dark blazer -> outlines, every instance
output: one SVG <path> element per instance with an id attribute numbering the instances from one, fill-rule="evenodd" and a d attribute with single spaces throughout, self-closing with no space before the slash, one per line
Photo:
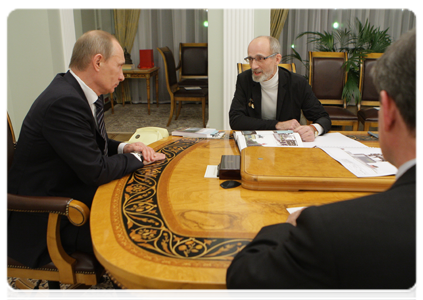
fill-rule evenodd
<path id="1" fill-rule="evenodd" d="M 43 196 L 59 196 L 70 197 L 83 202 L 90 207 L 98 186 L 119 178 L 143 166 L 142 162 L 131 154 L 122 154 L 116 155 L 119 142 L 108 139 L 108 156 L 103 155 L 105 141 L 98 130 L 91 109 L 81 88 L 71 73 L 58 74 L 51 83 L 35 101 L 24 120 L 18 141 L 13 163 L 8 175 L 8 192 L 13 194 Z M 11 212 L 8 216 L 8 255 L 18 261 L 32 267 L 49 262 L 46 246 L 46 234 L 47 214 L 31 214 Z M 62 241 L 67 251 L 72 253 L 75 249 L 74 244 L 81 229 L 70 225 L 64 217 L 62 223 Z M 86 224 L 88 231 L 90 226 Z"/>
<path id="2" fill-rule="evenodd" d="M 227 288 L 310 289 L 405 289 L 412 288 L 416 281 L 416 167 L 414 166 L 399 178 L 390 189 L 385 192 L 351 200 L 305 209 L 298 218 L 296 227 L 288 223 L 278 224 L 264 227 L 257 235 L 234 259 L 227 272 Z"/>
<path id="3" fill-rule="evenodd" d="M 301 109 L 308 120 L 319 124 L 323 127 L 325 133 L 329 131 L 331 127 L 331 121 L 328 114 L 313 93 L 311 88 L 307 81 L 302 76 L 279 67 L 279 81 L 276 120 L 263 120 L 261 114 L 261 84 L 252 80 L 252 70 L 250 69 L 238 75 L 236 85 L 236 89 L 229 113 L 230 125 L 233 130 L 275 130 L 275 125 L 279 122 L 295 119 L 300 123 Z M 248 105 L 251 99 L 254 105 L 254 109 Z"/>

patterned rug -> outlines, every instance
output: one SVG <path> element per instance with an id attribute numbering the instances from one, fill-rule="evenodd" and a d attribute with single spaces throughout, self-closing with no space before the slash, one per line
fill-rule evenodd
<path id="1" fill-rule="evenodd" d="M 118 300 L 114 289 L 112 283 L 107 275 L 104 275 L 102 282 L 92 287 L 85 292 L 80 298 L 86 300 Z M 6 277 L 6 282 L 5 289 L 6 295 L 5 300 L 26 300 L 30 297 L 26 295 L 19 295 L 19 293 L 15 286 L 15 278 Z M 43 281 L 40 286 L 46 289 L 48 289 L 47 285 L 47 281 Z M 37 280 L 33 280 L 34 284 Z"/>
<path id="2" fill-rule="evenodd" d="M 111 108 L 105 112 L 105 122 L 107 132 L 123 132 L 134 133 L 138 128 L 145 127 L 158 127 L 165 128 L 169 131 L 169 135 L 174 130 L 180 127 L 203 127 L 202 118 L 202 108 L 201 103 L 183 103 L 181 112 L 177 121 L 174 116 L 169 127 L 166 126 L 167 124 L 170 112 L 170 104 L 159 104 L 159 108 L 155 103 L 150 105 L 151 111 L 149 116 L 148 111 L 147 104 L 132 104 L 126 103 L 124 107 L 120 104 L 114 106 L 114 111 L 113 115 Z M 206 125 L 208 120 L 208 110 L 206 105 Z"/>

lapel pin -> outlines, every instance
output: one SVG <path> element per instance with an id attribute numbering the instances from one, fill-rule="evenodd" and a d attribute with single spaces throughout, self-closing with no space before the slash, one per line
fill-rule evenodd
<path id="1" fill-rule="evenodd" d="M 253 99 L 250 98 L 248 105 L 250 107 L 253 109 L 255 109 L 254 106 L 254 104 Z"/>

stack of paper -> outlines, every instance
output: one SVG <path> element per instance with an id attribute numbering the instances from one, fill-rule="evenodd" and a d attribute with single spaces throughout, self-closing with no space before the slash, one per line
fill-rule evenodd
<path id="1" fill-rule="evenodd" d="M 215 129 L 211 128 L 202 128 L 188 127 L 186 128 L 180 128 L 172 132 L 173 137 L 174 136 L 179 136 L 197 138 L 215 138 L 215 139 L 224 137 L 225 131 L 219 131 Z"/>

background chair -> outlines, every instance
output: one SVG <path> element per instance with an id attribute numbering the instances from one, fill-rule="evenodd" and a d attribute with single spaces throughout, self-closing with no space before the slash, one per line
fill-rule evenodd
<path id="1" fill-rule="evenodd" d="M 52 262 L 39 268 L 30 268 L 8 257 L 7 268 L 7 276 L 19 278 L 15 282 L 17 288 L 24 289 L 33 288 L 37 288 L 42 279 L 48 281 L 49 288 L 60 288 L 60 283 L 72 285 L 68 288 L 79 288 L 96 285 L 104 272 L 104 268 L 100 265 L 95 256 L 90 254 L 79 252 L 68 255 L 64 250 L 61 243 L 60 232 L 60 216 L 66 216 L 74 226 L 80 226 L 84 225 L 89 217 L 90 210 L 84 203 L 70 198 L 58 197 L 22 196 L 7 193 L 7 206 L 8 211 L 31 213 L 49 213 L 48 225 L 46 233 L 47 239 L 47 247 Z M 8 129 L 7 133 L 8 153 L 8 169 L 10 168 L 13 158 L 16 143 L 12 124 L 8 114 Z M 27 279 L 35 279 L 39 281 L 35 285 Z"/>
<path id="2" fill-rule="evenodd" d="M 182 101 L 196 101 L 202 103 L 202 111 L 203 127 L 206 127 L 205 120 L 205 111 L 206 101 L 208 98 L 208 88 L 200 88 L 191 90 L 189 87 L 179 87 L 177 80 L 174 56 L 168 47 L 161 48 L 157 48 L 163 59 L 165 68 L 167 89 L 170 95 L 171 99 L 171 107 L 169 119 L 167 125 L 168 126 L 170 125 L 174 112 L 176 102 L 179 102 L 178 110 L 175 119 L 176 120 L 179 116 L 182 105 Z"/>
<path id="3" fill-rule="evenodd" d="M 368 53 L 360 64 L 360 69 L 359 88 L 361 95 L 361 100 L 358 104 L 358 109 L 357 116 L 360 123 L 363 124 L 363 130 L 368 131 L 372 127 L 378 127 L 378 109 L 373 107 L 380 107 L 379 95 L 375 87 L 373 82 L 373 78 L 371 74 L 371 70 L 375 64 L 377 59 L 383 55 L 383 53 Z M 372 106 L 372 108 L 363 108 L 360 106 Z"/>
<path id="4" fill-rule="evenodd" d="M 201 87 L 208 88 L 208 43 L 179 43 L 179 63 L 175 70 L 179 70 L 179 81 L 178 83 L 180 87 L 193 86 L 197 86 Z"/>
<path id="5" fill-rule="evenodd" d="M 315 95 L 323 105 L 330 117 L 333 125 L 340 126 L 345 130 L 345 126 L 352 126 L 353 131 L 358 130 L 358 120 L 357 116 L 346 108 L 346 99 L 342 99 L 342 91 L 347 79 L 347 74 L 342 67 L 347 58 L 347 52 L 315 52 L 309 51 L 309 83 Z"/>
<path id="6" fill-rule="evenodd" d="M 238 74 L 239 74 L 251 68 L 250 65 L 251 64 L 247 64 L 237 63 L 237 68 Z M 294 73 L 296 73 L 296 68 L 294 63 L 289 63 L 291 64 L 278 64 L 278 66 L 282 67 Z"/>

